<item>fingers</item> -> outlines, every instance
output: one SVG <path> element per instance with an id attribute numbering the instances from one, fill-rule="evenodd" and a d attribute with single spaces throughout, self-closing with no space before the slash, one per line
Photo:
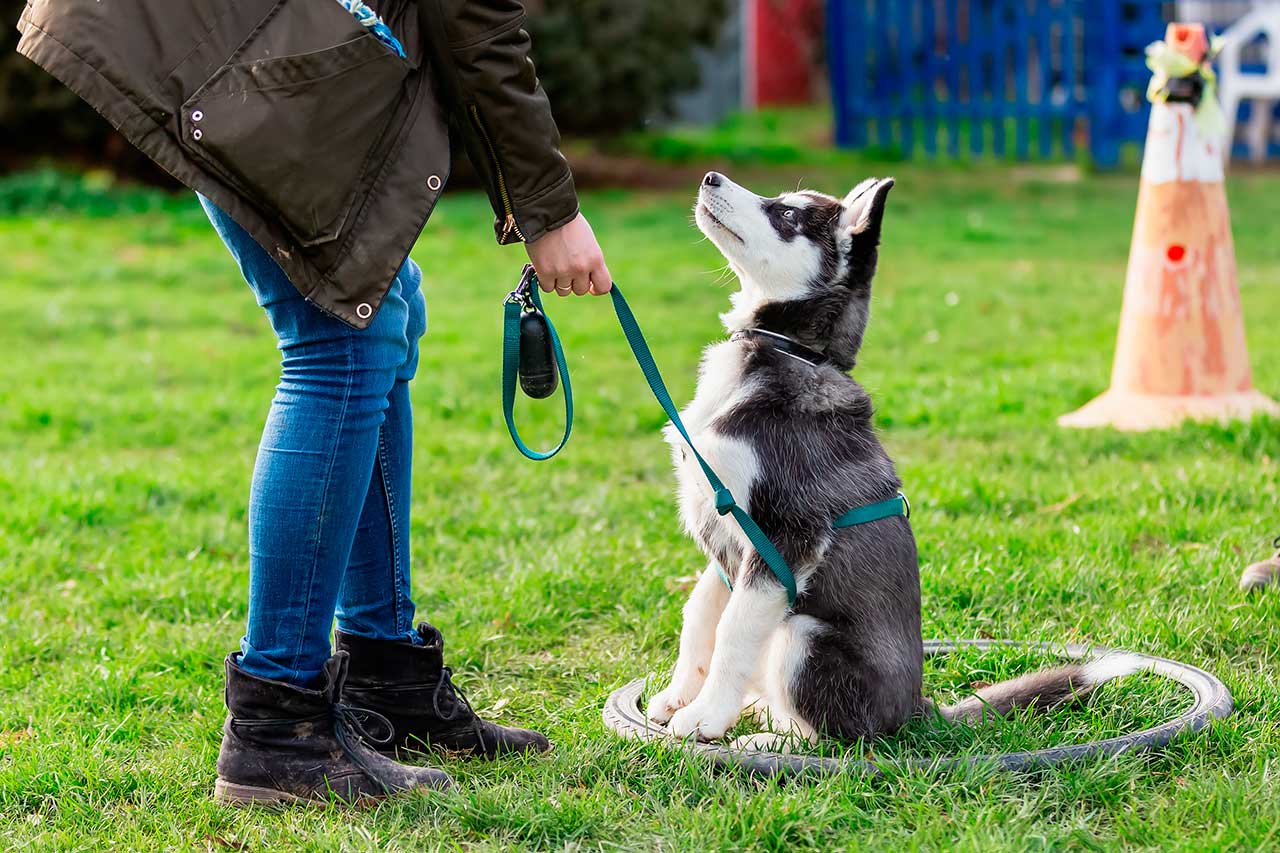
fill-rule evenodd
<path id="1" fill-rule="evenodd" d="M 595 295 L 599 296 L 604 295 L 612 289 L 612 284 L 613 280 L 610 272 L 602 256 L 596 265 L 591 271 L 589 275 L 590 279 L 590 292 Z"/>
<path id="2" fill-rule="evenodd" d="M 581 296 L 589 294 L 602 295 L 608 292 L 612 286 L 612 278 L 605 263 L 603 255 L 598 249 L 581 258 L 576 258 L 570 269 L 557 277 L 555 291 L 560 296 L 574 295 Z"/>
<path id="3" fill-rule="evenodd" d="M 608 293 L 612 286 L 612 277 L 605 263 L 602 251 L 586 219 L 580 214 L 572 220 L 525 246 L 538 274 L 539 284 L 543 292 L 564 296 Z"/>
<path id="4" fill-rule="evenodd" d="M 562 297 L 574 295 L 581 296 L 589 294 L 602 295 L 608 292 L 612 285 L 612 277 L 605 265 L 602 257 L 597 256 L 588 263 L 576 264 L 571 268 L 551 274 L 539 273 L 538 278 L 540 289 L 546 293 L 553 293 Z"/>
<path id="5" fill-rule="evenodd" d="M 547 294 L 554 293 L 559 296 L 567 296 L 574 294 L 574 279 L 569 273 L 545 273 L 539 272 L 537 277 L 540 289 Z"/>

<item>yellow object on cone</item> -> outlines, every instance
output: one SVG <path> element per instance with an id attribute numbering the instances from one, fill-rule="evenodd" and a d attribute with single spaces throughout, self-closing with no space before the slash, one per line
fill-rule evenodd
<path id="1" fill-rule="evenodd" d="M 1143 159 L 1140 188 L 1110 390 L 1078 410 L 1058 419 L 1061 425 L 1071 427 L 1111 426 L 1125 431 L 1173 427 L 1187 418 L 1228 420 L 1246 418 L 1259 411 L 1280 414 L 1280 406 L 1253 388 L 1246 345 L 1227 202 L 1223 184 L 1223 139 L 1206 135 L 1193 104 L 1157 101 L 1153 104 Z M 1175 39 L 1172 24 L 1166 44 L 1175 45 L 1186 39 Z"/>

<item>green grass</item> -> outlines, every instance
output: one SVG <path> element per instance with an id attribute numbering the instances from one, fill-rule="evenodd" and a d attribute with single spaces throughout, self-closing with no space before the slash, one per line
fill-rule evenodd
<path id="1" fill-rule="evenodd" d="M 780 108 L 732 113 L 721 121 L 708 125 L 673 125 L 624 135 L 612 143 L 614 147 L 661 161 L 688 163 L 724 162 L 739 165 L 764 165 L 791 167 L 798 165 L 827 165 L 859 159 L 902 159 L 891 152 L 851 152 L 834 148 L 832 144 L 833 122 L 830 108 L 824 105 Z"/>
<path id="2" fill-rule="evenodd" d="M 845 168 L 857 164 L 872 168 L 907 162 L 964 169 L 999 162 L 1017 163 L 1018 121 L 1014 119 L 982 120 L 976 130 L 982 154 L 974 155 L 969 148 L 975 128 L 969 118 L 957 122 L 955 156 L 952 152 L 951 124 L 941 119 L 928 126 L 923 119 L 891 120 L 882 129 L 873 121 L 867 124 L 865 146 L 856 150 L 835 148 L 832 109 L 827 103 L 734 112 L 712 124 L 676 124 L 625 134 L 605 144 L 607 150 L 636 154 L 661 162 L 685 165 L 722 165 L 788 168 L 809 167 Z M 1047 156 L 1043 160 L 1089 166 L 1088 144 L 1079 142 L 1069 156 L 1063 146 L 1061 120 L 1028 119 L 1026 123 L 1027 146 L 1033 157 L 1039 154 L 1042 134 L 1049 135 Z M 1140 163 L 1140 146 L 1129 144 L 1122 147 L 1121 165 L 1132 169 Z M 909 151 L 905 149 L 903 134 L 909 130 L 914 143 Z M 935 153 L 930 156 L 924 142 L 931 134 Z M 997 157 L 994 147 L 998 139 L 1003 143 L 1003 153 Z"/>
<path id="3" fill-rule="evenodd" d="M 448 197 L 414 254 L 426 271 L 430 327 L 418 380 L 413 557 L 419 611 L 446 631 L 452 662 L 477 705 L 499 720 L 543 727 L 559 746 L 547 759 L 447 765 L 461 783 L 457 795 L 412 797 L 368 811 L 235 812 L 210 801 L 222 713 L 221 658 L 240 638 L 246 609 L 245 511 L 251 462 L 279 363 L 265 320 L 193 201 L 86 205 L 92 213 L 0 218 L 0 836 L 13 849 L 262 850 L 551 849 L 1267 849 L 1280 845 L 1280 594 L 1243 599 L 1234 583 L 1278 529 L 1280 423 L 1205 425 L 1148 435 L 1062 431 L 1053 421 L 1106 387 L 1137 187 L 1131 176 L 1055 184 L 1055 172 L 902 168 L 891 202 L 870 330 L 857 376 L 875 396 L 878 425 L 911 494 L 920 544 L 926 637 L 1095 642 L 1170 656 L 1216 672 L 1235 693 L 1236 715 L 1152 755 L 1093 761 L 1027 776 L 980 769 L 779 785 L 714 771 L 674 750 L 619 741 L 602 728 L 599 709 L 610 689 L 672 664 L 683 594 L 703 561 L 678 526 L 661 422 L 605 301 L 554 302 L 577 388 L 578 420 L 572 445 L 552 463 L 527 463 L 509 445 L 498 406 L 500 300 L 520 269 L 521 250 L 491 246 L 485 202 L 467 194 Z M 692 395 L 699 349 L 717 336 L 729 285 L 717 280 L 718 256 L 688 225 L 689 194 L 592 193 L 583 199 L 678 400 Z M 1152 678 L 1111 685 L 1086 707 L 1008 721 L 978 732 L 916 727 L 872 747 L 876 754 L 925 755 L 1021 748 L 1127 732 L 1184 708 L 1187 696 Z M 1275 240 L 1280 178 L 1252 174 L 1230 184 L 1256 384 L 1280 394 L 1280 243 Z M 1007 652 L 964 656 L 929 669 L 926 690 L 941 698 L 1042 663 L 1037 656 Z M 770 193 L 804 182 L 837 191 L 863 176 L 838 164 L 753 181 Z M 557 401 L 523 412 L 529 436 L 550 442 L 557 429 Z"/>

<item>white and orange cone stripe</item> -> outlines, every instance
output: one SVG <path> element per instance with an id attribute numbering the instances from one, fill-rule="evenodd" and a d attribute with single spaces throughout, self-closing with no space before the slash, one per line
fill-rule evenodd
<path id="1" fill-rule="evenodd" d="M 1183 103 L 1156 103 L 1152 106 L 1110 389 L 1080 409 L 1058 419 L 1061 425 L 1072 427 L 1110 426 L 1127 431 L 1173 427 L 1186 419 L 1240 419 L 1261 411 L 1280 415 L 1280 406 L 1253 388 L 1247 350 L 1223 172 L 1222 139 L 1206 137 L 1191 105 Z"/>

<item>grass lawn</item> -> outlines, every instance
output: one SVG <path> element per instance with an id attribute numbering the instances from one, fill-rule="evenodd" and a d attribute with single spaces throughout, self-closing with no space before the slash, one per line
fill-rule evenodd
<path id="1" fill-rule="evenodd" d="M 279 363 L 265 320 L 193 201 L 182 198 L 111 215 L 16 215 L 0 220 L 0 807 L 0 838 L 17 850 L 418 850 L 438 847 L 620 849 L 1262 849 L 1280 846 L 1280 593 L 1244 600 L 1235 580 L 1280 529 L 1280 423 L 1194 426 L 1156 435 L 1061 431 L 1053 421 L 1107 386 L 1136 189 L 1133 175 L 1055 184 L 1062 172 L 904 167 L 891 200 L 870 331 L 856 376 L 875 396 L 878 424 L 916 509 L 927 637 L 1089 641 L 1167 655 L 1216 672 L 1233 690 L 1239 710 L 1224 723 L 1161 751 L 1019 777 L 985 769 L 828 780 L 812 786 L 768 783 L 714 771 L 674 750 L 619 741 L 603 729 L 599 708 L 610 689 L 673 663 L 682 599 L 702 559 L 678 527 L 660 410 L 650 398 L 605 300 L 552 304 L 574 371 L 579 420 L 570 448 L 552 463 L 527 463 L 508 442 L 499 407 L 500 302 L 519 270 L 523 253 L 490 245 L 488 207 L 478 195 L 450 195 L 414 253 L 426 271 L 430 326 L 414 394 L 417 417 L 413 569 L 420 614 L 445 630 L 458 678 L 484 713 L 545 728 L 559 747 L 543 760 L 446 765 L 461 783 L 456 795 L 411 797 L 368 811 L 237 812 L 210 801 L 223 707 L 221 659 L 241 635 L 247 604 L 246 501 L 252 459 Z M 722 333 L 716 318 L 729 296 L 717 253 L 688 224 L 689 193 L 595 192 L 583 200 L 679 401 L 692 395 L 699 348 Z M 1180 710 L 1187 697 L 1157 680 L 1137 678 L 1106 688 L 1089 706 L 973 732 L 912 728 L 874 751 L 918 755 L 1024 747 L 1127 732 Z M 1280 395 L 1279 176 L 1243 175 L 1230 184 L 1256 384 Z M 1009 652 L 965 657 L 930 668 L 925 689 L 942 698 L 1043 661 Z M 805 182 L 839 191 L 864 176 L 836 164 L 763 176 L 754 187 L 771 193 Z M 550 442 L 558 427 L 558 400 L 523 413 L 529 436 Z"/>

